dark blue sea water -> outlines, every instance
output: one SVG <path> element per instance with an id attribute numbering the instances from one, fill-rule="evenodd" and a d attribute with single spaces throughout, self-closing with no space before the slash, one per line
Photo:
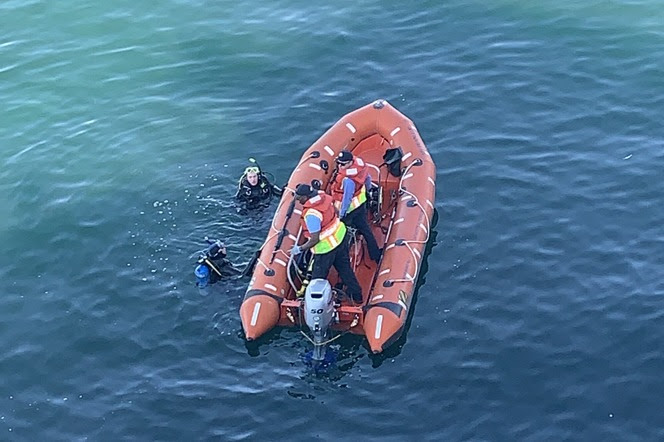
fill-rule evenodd
<path id="1" fill-rule="evenodd" d="M 57 2 L 7 1 L 0 3 L 0 245 L 0 440 L 428 440 L 432 441 L 663 440 L 664 348 L 664 179 L 664 8 L 660 0 L 628 0 L 349 2 L 167 0 L 160 2 L 66 0 Z M 253 155 L 280 181 L 285 181 L 301 153 L 342 115 L 378 98 L 386 98 L 414 121 L 437 164 L 437 225 L 406 336 L 380 357 L 371 356 L 360 338 L 346 337 L 336 342 L 337 364 L 324 374 L 312 370 L 301 360 L 309 345 L 296 330 L 277 330 L 256 345 L 245 345 L 237 312 L 248 281 L 234 280 L 218 285 L 205 297 L 193 285 L 193 264 L 206 236 L 227 240 L 231 259 L 241 266 L 263 240 L 275 206 L 256 214 L 242 215 L 232 201 L 239 174 Z"/>

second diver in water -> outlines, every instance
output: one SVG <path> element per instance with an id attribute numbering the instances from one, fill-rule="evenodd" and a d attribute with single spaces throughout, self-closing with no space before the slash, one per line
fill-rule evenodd
<path id="1" fill-rule="evenodd" d="M 209 245 L 199 256 L 194 272 L 196 279 L 196 284 L 199 288 L 203 288 L 210 284 L 214 284 L 220 280 L 236 275 L 240 273 L 226 257 L 227 253 L 225 244 L 219 240 L 212 240 L 206 239 Z"/>

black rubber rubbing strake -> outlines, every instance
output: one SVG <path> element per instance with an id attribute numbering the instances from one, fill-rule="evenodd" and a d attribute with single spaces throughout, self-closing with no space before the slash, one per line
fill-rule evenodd
<path id="1" fill-rule="evenodd" d="M 402 306 L 400 304 L 392 302 L 386 301 L 385 302 L 381 302 L 374 304 L 368 306 L 366 310 L 368 311 L 372 308 L 377 307 L 381 307 L 386 309 L 390 311 L 396 315 L 398 317 L 400 316 L 402 311 L 404 310 Z"/>
<path id="2" fill-rule="evenodd" d="M 254 296 L 263 295 L 267 296 L 277 301 L 280 306 L 284 299 L 285 298 L 274 295 L 263 290 L 257 289 L 252 289 L 245 293 L 244 300 Z"/>

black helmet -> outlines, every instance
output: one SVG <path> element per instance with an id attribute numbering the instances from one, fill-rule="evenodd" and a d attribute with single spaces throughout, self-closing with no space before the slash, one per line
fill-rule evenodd
<path id="1" fill-rule="evenodd" d="M 338 164 L 345 164 L 353 161 L 354 157 L 353 155 L 350 151 L 346 150 L 341 150 L 343 151 L 340 151 L 335 160 Z"/>
<path id="2" fill-rule="evenodd" d="M 317 191 L 313 189 L 307 184 L 298 184 L 295 191 L 295 195 L 297 196 L 301 196 L 312 197 L 316 195 Z"/>

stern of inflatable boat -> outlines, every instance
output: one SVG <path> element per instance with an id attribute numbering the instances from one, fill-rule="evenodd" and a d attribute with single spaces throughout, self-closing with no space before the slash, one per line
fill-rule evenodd
<path id="1" fill-rule="evenodd" d="M 280 303 L 277 298 L 263 292 L 253 294 L 249 294 L 244 300 L 240 308 L 240 315 L 242 324 L 246 339 L 249 341 L 255 340 L 277 325 L 280 315 Z"/>
<path id="2" fill-rule="evenodd" d="M 389 309 L 378 305 L 374 305 L 369 308 L 364 317 L 364 328 L 367 340 L 371 350 L 375 354 L 380 353 L 392 343 L 399 338 L 402 332 L 405 319 L 396 315 Z"/>

